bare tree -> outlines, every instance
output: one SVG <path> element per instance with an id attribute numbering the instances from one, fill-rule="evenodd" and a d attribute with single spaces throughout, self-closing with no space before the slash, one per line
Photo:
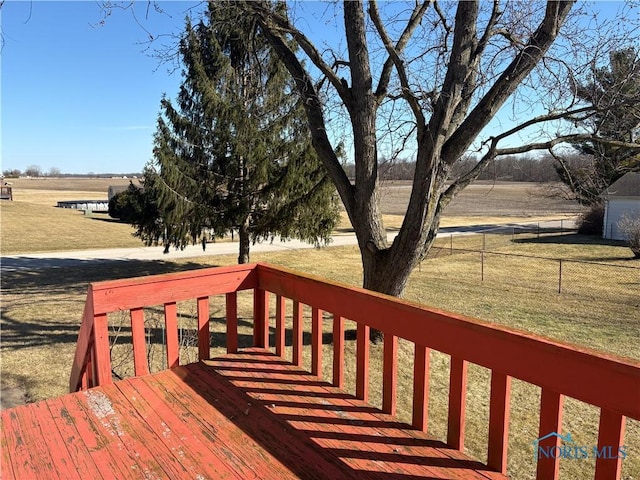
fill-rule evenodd
<path id="1" fill-rule="evenodd" d="M 61 172 L 60 168 L 53 166 L 48 171 L 46 176 L 51 177 L 57 177 L 61 175 L 62 174 L 62 170 Z"/>
<path id="2" fill-rule="evenodd" d="M 479 176 L 494 159 L 594 138 L 594 134 L 572 126 L 593 115 L 600 107 L 582 102 L 572 87 L 585 81 L 594 64 L 605 64 L 610 51 L 638 40 L 638 16 L 633 3 L 624 4 L 617 20 L 602 20 L 573 1 L 515 2 L 506 0 L 450 2 L 431 0 L 404 2 L 351 1 L 318 3 L 289 2 L 285 13 L 270 0 L 246 1 L 245 14 L 254 16 L 295 81 L 297 90 L 303 99 L 314 148 L 336 186 L 356 234 L 361 253 L 365 288 L 393 295 L 401 295 L 415 266 L 425 257 L 436 236 L 444 209 L 462 189 Z M 388 242 L 379 204 L 381 164 L 396 159 L 415 159 L 412 191 L 404 222 L 394 241 Z M 344 141 L 355 165 L 353 183 L 345 173 L 335 149 Z M 480 159 L 466 170 L 453 167 L 470 152 Z M 339 36 L 328 35 L 314 45 L 312 31 L 325 30 L 335 26 Z M 511 111 L 512 123 L 495 126 L 494 120 L 501 109 Z M 629 146 L 629 141 L 613 141 L 612 145 Z"/>
<path id="3" fill-rule="evenodd" d="M 43 173 L 42 168 L 38 165 L 29 165 L 24 171 L 24 175 L 31 177 L 41 177 Z"/>
<path id="4" fill-rule="evenodd" d="M 625 238 L 629 247 L 632 251 L 635 258 L 640 259 L 640 214 L 632 215 L 634 214 L 623 214 L 617 226 L 619 230 Z"/>
<path id="5" fill-rule="evenodd" d="M 267 1 L 246 2 L 246 10 L 255 16 L 296 81 L 297 88 L 304 101 L 315 148 L 335 183 L 357 236 L 363 264 L 365 288 L 400 296 L 413 269 L 427 253 L 435 238 L 444 209 L 461 189 L 477 178 L 490 161 L 500 156 L 518 154 L 588 137 L 586 133 L 574 132 L 513 146 L 513 136 L 563 118 L 588 116 L 593 113 L 593 106 L 579 104 L 569 89 L 560 88 L 581 73 L 567 63 L 566 51 L 572 50 L 578 60 L 588 52 L 575 50 L 570 37 L 565 35 L 554 57 L 549 50 L 561 36 L 562 28 L 576 28 L 575 24 L 567 23 L 574 1 L 550 1 L 546 4 L 469 1 L 444 3 L 435 0 L 407 3 L 369 1 L 366 5 L 362 0 L 327 4 L 326 10 L 342 17 L 346 49 L 339 51 L 339 45 L 315 46 L 301 26 L 312 28 L 309 15 L 295 19 L 295 12 L 304 5 L 290 5 L 289 16 L 278 15 Z M 412 192 L 403 225 L 394 241 L 389 245 L 379 206 L 379 159 L 412 151 L 416 161 Z M 528 106 L 535 114 L 498 134 L 488 135 L 483 132 L 502 106 L 515 95 L 521 104 L 536 97 Z M 341 112 L 346 112 L 355 166 L 355 183 L 350 183 L 334 150 L 335 139 L 329 139 Z M 482 158 L 473 168 L 450 179 L 452 168 L 466 153 L 475 148 Z M 305 52 L 306 62 L 297 51 Z"/>

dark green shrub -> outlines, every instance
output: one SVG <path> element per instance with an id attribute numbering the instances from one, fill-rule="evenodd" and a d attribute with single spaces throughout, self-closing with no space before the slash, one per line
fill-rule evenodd
<path id="1" fill-rule="evenodd" d="M 581 214 L 578 223 L 578 233 L 585 235 L 602 235 L 603 231 L 604 211 L 604 207 L 601 203 L 590 206 L 589 210 Z"/>

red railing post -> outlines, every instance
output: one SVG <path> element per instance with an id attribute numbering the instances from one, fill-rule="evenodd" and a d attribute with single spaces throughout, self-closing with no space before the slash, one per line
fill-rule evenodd
<path id="1" fill-rule="evenodd" d="M 95 340 L 93 298 L 93 289 L 90 284 L 87 294 L 83 311 L 82 319 L 75 352 L 69 383 L 69 391 L 74 392 L 92 387 L 95 377 L 93 368 L 95 368 Z"/>
<path id="2" fill-rule="evenodd" d="M 144 325 L 144 312 L 142 308 L 135 308 L 130 310 L 130 314 L 133 350 L 134 368 L 134 372 L 136 376 L 145 375 L 149 374 L 149 369 L 147 359 L 145 330 Z"/>
<path id="3" fill-rule="evenodd" d="M 463 359 L 456 357 L 451 357 L 449 393 L 448 428 L 447 437 L 447 444 L 451 447 L 462 451 L 464 448 L 466 409 L 467 375 L 468 363 Z"/>
<path id="4" fill-rule="evenodd" d="M 284 358 L 285 340 L 285 317 L 286 309 L 285 298 L 277 294 L 276 299 L 276 315 L 275 338 L 275 352 L 277 356 Z"/>
<path id="5" fill-rule="evenodd" d="M 312 309 L 312 354 L 311 371 L 312 375 L 318 376 L 322 376 L 322 339 L 323 311 L 314 306 Z"/>
<path id="6" fill-rule="evenodd" d="M 177 304 L 174 302 L 164 303 L 165 330 L 166 332 L 166 351 L 168 368 L 173 368 L 179 366 L 179 344 L 177 318 Z"/>
<path id="7" fill-rule="evenodd" d="M 623 415 L 603 409 L 601 409 L 599 425 L 598 440 L 598 447 L 595 471 L 595 480 L 619 480 L 621 475 L 621 459 L 629 453 L 621 450 L 624 439 L 626 419 Z"/>
<path id="8" fill-rule="evenodd" d="M 561 440 L 559 436 L 554 434 L 560 434 L 562 423 L 564 396 L 543 387 L 541 395 L 539 431 L 538 438 L 543 440 L 533 446 L 539 449 L 536 451 L 537 465 L 537 469 L 536 478 L 540 480 L 557 480 L 559 473 L 559 455 L 540 455 L 541 449 L 552 449 L 560 446 Z M 551 437 L 543 438 L 551 434 Z"/>
<path id="9" fill-rule="evenodd" d="M 344 388 L 344 317 L 334 314 L 333 317 L 333 385 L 339 388 Z"/>
<path id="10" fill-rule="evenodd" d="M 356 344 L 356 398 L 363 400 L 367 403 L 369 395 L 369 364 L 370 352 L 369 345 L 370 327 L 362 323 L 357 323 Z"/>
<path id="11" fill-rule="evenodd" d="M 238 350 L 238 326 L 237 303 L 237 292 L 226 293 L 226 318 L 227 352 L 230 353 L 236 353 Z"/>
<path id="12" fill-rule="evenodd" d="M 210 329 L 209 306 L 209 297 L 199 297 L 197 301 L 198 329 L 198 348 L 199 360 L 210 360 Z"/>
<path id="13" fill-rule="evenodd" d="M 415 343 L 414 364 L 413 401 L 413 407 L 412 424 L 414 428 L 426 432 L 428 424 L 429 382 L 429 363 L 430 351 L 427 347 L 421 346 Z"/>
<path id="14" fill-rule="evenodd" d="M 297 366 L 302 366 L 303 360 L 302 356 L 303 336 L 303 305 L 297 301 L 293 301 L 293 334 L 292 363 Z"/>
<path id="15" fill-rule="evenodd" d="M 511 377 L 500 372 L 493 370 L 491 374 L 491 384 L 488 445 L 488 456 L 487 465 L 494 470 L 506 475 L 507 463 L 508 432 L 510 412 L 510 401 Z"/>
<path id="16" fill-rule="evenodd" d="M 93 324 L 93 330 L 95 358 L 95 371 L 96 375 L 95 382 L 95 386 L 100 385 L 107 385 L 113 383 L 112 378 L 109 341 L 107 314 L 94 315 Z"/>
<path id="17" fill-rule="evenodd" d="M 397 366 L 398 344 L 398 337 L 390 334 L 384 335 L 383 370 L 383 395 L 382 408 L 383 412 L 393 415 L 396 415 L 397 403 Z"/>
<path id="18" fill-rule="evenodd" d="M 85 390 L 93 386 L 94 368 L 94 363 L 93 361 L 94 351 L 92 347 L 88 353 L 86 362 L 85 367 L 81 376 L 81 380 L 80 389 Z"/>
<path id="19" fill-rule="evenodd" d="M 262 289 L 256 288 L 254 291 L 254 347 L 268 348 L 269 344 L 269 324 L 268 292 Z"/>

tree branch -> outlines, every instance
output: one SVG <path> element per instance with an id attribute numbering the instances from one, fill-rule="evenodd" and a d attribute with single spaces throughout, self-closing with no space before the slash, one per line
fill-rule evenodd
<path id="1" fill-rule="evenodd" d="M 406 26 L 393 50 L 398 57 L 403 51 L 411 37 L 420 23 L 425 13 L 433 0 L 428 0 L 416 5 Z M 384 64 L 377 88 L 375 94 L 379 103 L 387 92 L 393 66 L 397 63 L 390 52 L 389 56 Z M 378 23 L 382 25 L 378 12 L 377 2 L 370 2 L 370 17 L 371 15 L 371 10 L 375 8 L 375 12 L 378 17 L 378 22 L 372 18 L 379 32 Z"/>
<path id="2" fill-rule="evenodd" d="M 369 14 L 388 53 L 389 57 L 396 69 L 400 80 L 402 91 L 402 95 L 408 103 L 416 119 L 419 131 L 424 128 L 425 120 L 422 110 L 418 101 L 411 91 L 404 64 L 399 55 L 400 50 L 392 44 L 380 17 L 376 0 L 371 0 L 369 4 Z M 377 90 L 376 96 L 380 102 L 379 94 Z M 379 91 L 382 85 L 382 80 L 378 87 Z M 411 31 L 415 30 L 416 22 Z M 409 25 L 403 34 L 407 32 Z M 412 22 L 414 19 L 414 15 L 412 15 Z M 383 89 L 386 91 L 386 84 Z M 406 45 L 407 38 L 404 43 Z"/>
<path id="3" fill-rule="evenodd" d="M 500 108 L 542 58 L 554 41 L 574 2 L 570 0 L 566 1 L 548 2 L 543 20 L 531 37 L 526 47 L 521 50 L 507 67 L 494 84 L 447 141 L 443 149 L 443 156 L 450 164 L 458 159 L 466 150 L 483 128 L 493 119 Z"/>
<path id="4" fill-rule="evenodd" d="M 497 155 L 496 144 L 497 146 L 497 140 L 493 140 L 487 152 L 475 166 L 470 171 L 463 175 L 453 182 L 450 185 L 440 197 L 439 208 L 444 209 L 453 199 L 457 193 L 463 189 L 480 176 L 489 164 Z"/>
<path id="5" fill-rule="evenodd" d="M 628 149 L 640 152 L 640 144 L 629 142 L 614 140 L 600 137 L 590 134 L 572 134 L 557 137 L 548 141 L 532 143 L 516 147 L 503 148 L 495 150 L 495 156 L 512 155 L 524 153 L 535 150 L 548 150 L 559 144 L 566 143 L 575 143 L 583 141 L 590 141 L 615 147 Z"/>
<path id="6" fill-rule="evenodd" d="M 261 1 L 252 1 L 247 3 L 247 7 L 257 13 L 262 23 L 271 22 L 269 29 L 274 34 L 279 30 L 291 36 L 302 49 L 312 62 L 323 74 L 331 83 L 345 103 L 350 102 L 350 93 L 348 87 L 343 84 L 338 76 L 328 64 L 323 59 L 320 53 L 309 39 L 299 30 L 293 26 L 289 20 L 273 11 L 269 4 Z"/>
<path id="7" fill-rule="evenodd" d="M 348 213 L 353 208 L 354 198 L 353 188 L 343 169 L 327 135 L 321 102 L 312 80 L 294 53 L 281 36 L 273 31 L 265 19 L 259 16 L 258 21 L 265 35 L 295 81 L 297 89 L 302 98 L 306 112 L 313 144 L 328 172 L 334 182 Z"/>
<path id="8" fill-rule="evenodd" d="M 593 115 L 596 111 L 592 106 L 588 106 L 572 110 L 542 115 L 533 118 L 495 137 L 497 140 L 501 140 L 534 125 L 555 120 L 563 119 L 576 120 L 583 120 Z M 580 115 L 582 114 L 587 114 L 583 117 L 575 117 L 575 115 Z"/>
<path id="9" fill-rule="evenodd" d="M 475 25 L 478 15 L 478 1 L 465 1 L 459 3 L 457 8 L 452 49 L 447 70 L 444 81 L 444 87 L 437 101 L 434 112 L 429 122 L 428 129 L 430 133 L 430 140 L 433 145 L 443 142 L 446 136 L 455 111 L 462 97 L 465 87 L 473 68 L 472 56 L 477 42 Z"/>
<path id="10" fill-rule="evenodd" d="M 499 0 L 493 0 L 493 6 L 491 15 L 486 27 L 484 33 L 479 41 L 476 49 L 473 55 L 477 58 L 481 56 L 486 48 L 491 37 L 495 34 L 494 30 L 493 30 L 496 24 L 502 13 L 499 9 L 500 4 Z"/>

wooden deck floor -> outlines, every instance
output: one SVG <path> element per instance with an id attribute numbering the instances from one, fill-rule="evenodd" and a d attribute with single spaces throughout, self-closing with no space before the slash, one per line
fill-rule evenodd
<path id="1" fill-rule="evenodd" d="M 337 389 L 261 350 L 254 349 L 203 363 L 187 365 L 153 375 L 129 379 L 121 382 L 2 412 L 2 479 L 55 478 L 147 478 L 236 479 L 266 478 L 345 479 L 349 478 L 406 480 L 418 478 L 493 479 L 506 478 L 441 443 L 435 441 Z"/>

